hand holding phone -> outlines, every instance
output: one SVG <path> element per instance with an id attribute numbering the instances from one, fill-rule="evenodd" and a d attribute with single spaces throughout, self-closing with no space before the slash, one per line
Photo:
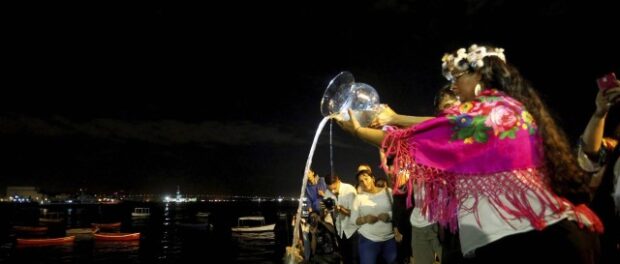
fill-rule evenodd
<path id="1" fill-rule="evenodd" d="M 602 77 L 597 79 L 597 84 L 599 89 L 602 91 L 612 88 L 617 86 L 617 80 L 615 74 L 616 73 L 611 72 Z"/>

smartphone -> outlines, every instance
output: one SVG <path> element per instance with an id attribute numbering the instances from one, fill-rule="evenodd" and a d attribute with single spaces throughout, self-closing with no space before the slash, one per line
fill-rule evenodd
<path id="1" fill-rule="evenodd" d="M 307 197 L 304 197 L 302 203 L 301 217 L 305 219 L 307 219 L 309 216 L 309 207 L 307 199 Z"/>
<path id="2" fill-rule="evenodd" d="M 606 90 L 617 86 L 615 73 L 611 72 L 613 73 L 609 73 L 602 77 L 597 79 L 597 84 L 599 89 L 602 90 Z"/>

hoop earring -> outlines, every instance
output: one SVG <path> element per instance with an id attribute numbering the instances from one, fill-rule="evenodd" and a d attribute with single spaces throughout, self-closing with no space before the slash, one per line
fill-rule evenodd
<path id="1" fill-rule="evenodd" d="M 480 83 L 476 84 L 474 91 L 474 95 L 477 96 L 479 96 L 480 92 L 481 94 L 482 89 L 481 85 L 479 84 Z"/>

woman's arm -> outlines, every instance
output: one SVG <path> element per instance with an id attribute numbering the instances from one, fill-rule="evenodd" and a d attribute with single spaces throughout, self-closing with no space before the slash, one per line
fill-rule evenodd
<path id="1" fill-rule="evenodd" d="M 394 118 L 394 122 L 393 120 L 394 125 L 405 128 L 411 126 L 416 125 L 430 119 L 435 118 L 433 117 L 424 117 L 416 116 L 400 115 L 396 115 Z"/>
<path id="2" fill-rule="evenodd" d="M 590 119 L 587 126 L 583 133 L 583 138 L 582 136 L 583 144 L 583 151 L 587 154 L 592 155 L 596 155 L 599 151 L 601 146 L 603 135 L 605 123 L 606 113 L 599 115 L 595 113 Z"/>
<path id="3" fill-rule="evenodd" d="M 620 82 L 618 82 L 618 87 L 612 88 L 605 91 L 599 91 L 596 98 L 596 111 L 591 117 L 588 124 L 585 129 L 582 137 L 583 143 L 583 151 L 588 154 L 593 155 L 597 154 L 600 149 L 602 141 L 607 113 L 613 104 L 617 103 L 620 98 Z"/>
<path id="4" fill-rule="evenodd" d="M 361 216 L 357 217 L 357 218 L 355 222 L 356 225 L 360 226 L 364 224 L 365 224 L 365 218 L 364 216 Z"/>
<path id="5" fill-rule="evenodd" d="M 424 117 L 416 116 L 402 115 L 398 114 L 387 105 L 381 105 L 381 109 L 379 113 L 375 117 L 369 126 L 369 127 L 374 128 L 380 128 L 384 126 L 389 125 L 397 126 L 402 128 L 406 128 L 411 126 L 416 125 L 434 117 Z"/>
<path id="6" fill-rule="evenodd" d="M 356 221 L 356 225 L 360 226 L 364 224 L 372 224 L 376 223 L 379 219 L 377 216 L 368 214 L 370 215 L 368 215 L 357 217 Z"/>
<path id="7" fill-rule="evenodd" d="M 355 136 L 359 138 L 368 143 L 377 147 L 380 147 L 387 133 L 379 129 L 370 128 L 362 127 L 358 127 L 355 131 Z"/>
<path id="8" fill-rule="evenodd" d="M 382 221 L 387 223 L 391 221 L 391 217 L 390 217 L 389 213 L 382 213 L 378 215 L 378 220 Z"/>

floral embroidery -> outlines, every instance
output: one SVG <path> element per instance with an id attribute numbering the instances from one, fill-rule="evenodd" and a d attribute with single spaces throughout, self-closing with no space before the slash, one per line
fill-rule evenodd
<path id="1" fill-rule="evenodd" d="M 531 135 L 535 133 L 536 131 L 536 126 L 534 122 L 533 118 L 530 113 L 524 110 L 521 113 L 521 118 L 522 118 L 524 123 L 522 127 L 523 127 L 524 130 L 528 130 L 529 134 Z"/>
<path id="2" fill-rule="evenodd" d="M 523 107 L 521 103 L 494 89 L 485 90 L 482 95 L 472 102 L 467 102 L 453 107 L 450 111 L 446 111 L 446 116 L 454 126 L 451 140 L 462 140 L 466 144 L 471 144 L 475 142 L 482 143 L 486 143 L 491 135 L 503 139 L 507 138 L 514 139 L 519 129 L 527 130 L 530 135 L 536 133 L 536 126 L 532 116 Z"/>
<path id="3" fill-rule="evenodd" d="M 498 105 L 492 109 L 485 121 L 485 125 L 492 128 L 495 136 L 500 135 L 501 140 L 507 136 L 514 139 L 515 137 L 517 118 L 513 110 L 503 105 Z"/>
<path id="4" fill-rule="evenodd" d="M 456 132 L 452 136 L 452 140 L 460 139 L 467 143 L 479 142 L 483 143 L 488 140 L 488 135 L 486 131 L 491 128 L 484 126 L 485 116 L 480 115 L 476 116 L 472 116 L 467 114 L 456 116 L 447 116 L 451 123 L 456 123 L 456 126 L 452 129 Z"/>
<path id="5" fill-rule="evenodd" d="M 471 102 L 468 102 L 461 104 L 459 108 L 459 111 L 463 113 L 467 113 L 468 112 L 473 108 L 473 104 Z"/>

